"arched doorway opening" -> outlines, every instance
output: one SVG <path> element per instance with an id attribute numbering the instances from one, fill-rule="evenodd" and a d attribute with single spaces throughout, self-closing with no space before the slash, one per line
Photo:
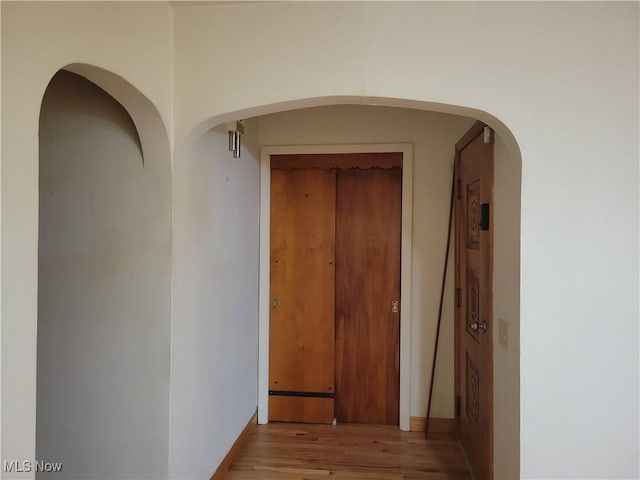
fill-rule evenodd
<path id="1" fill-rule="evenodd" d="M 221 151 L 208 155 L 227 157 L 223 122 L 245 118 L 248 133 L 246 155 L 234 164 L 257 169 L 260 158 L 258 152 L 268 146 L 283 146 L 287 147 L 368 144 L 391 142 L 414 143 L 416 176 L 414 180 L 414 228 L 417 241 L 413 256 L 412 322 L 409 403 L 406 421 L 419 423 L 426 413 L 426 400 L 433 345 L 434 326 L 446 234 L 446 216 L 455 143 L 476 118 L 482 120 L 495 130 L 495 157 L 494 262 L 494 317 L 496 324 L 500 318 L 508 324 L 509 347 L 500 346 L 494 335 L 494 403 L 496 414 L 494 418 L 496 473 L 518 470 L 518 456 L 512 452 L 519 441 L 519 290 L 520 154 L 514 138 L 503 124 L 488 114 L 470 109 L 397 99 L 375 99 L 360 97 L 330 97 L 261 107 L 223 115 L 202 123 L 191 132 L 176 154 L 175 182 L 186 192 L 194 180 L 183 173 L 181 165 L 186 165 L 195 157 L 188 151 L 195 138 Z M 447 419 L 454 416 L 453 379 L 453 324 L 448 323 L 440 341 L 450 349 L 440 350 L 434 390 L 434 416 Z M 268 401 L 268 351 L 265 347 L 266 329 L 270 300 L 265 279 L 261 277 L 259 307 L 261 311 L 258 402 L 265 412 Z M 176 232 L 176 251 L 187 251 L 179 246 L 187 237 L 181 240 L 183 227 L 179 226 Z M 447 310 L 445 316 L 452 315 L 453 290 L 447 290 Z M 182 192 L 176 189 L 177 214 L 181 217 Z M 261 228 L 260 245 L 265 246 L 264 223 Z M 256 188 L 254 175 L 247 187 Z M 222 229 L 228 220 L 221 217 L 219 225 Z M 506 461 L 500 452 L 511 452 Z M 263 266 L 265 255 L 263 251 L 260 271 L 264 272 Z M 175 278 L 175 285 L 183 284 L 181 278 Z M 218 148 L 212 139 L 219 136 Z M 182 357 L 181 351 L 175 350 L 176 357 Z M 180 293 L 175 291 L 178 306 Z M 204 151 L 197 147 L 199 157 Z M 248 419 L 252 412 L 242 414 Z M 450 275 L 449 288 L 454 284 Z M 263 181 L 262 193 L 267 185 Z"/>
<path id="2" fill-rule="evenodd" d="M 168 453 L 171 209 L 169 155 L 167 136 L 148 100 L 118 76 L 90 65 L 73 65 L 54 74 L 43 97 L 40 115 L 37 384 L 36 431 L 36 458 L 62 463 L 56 478 L 166 478 L 166 458 Z M 108 89 L 115 89 L 128 109 L 87 77 L 94 78 Z"/>

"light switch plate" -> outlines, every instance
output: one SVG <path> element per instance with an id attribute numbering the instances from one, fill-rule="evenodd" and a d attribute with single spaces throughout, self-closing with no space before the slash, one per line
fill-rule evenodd
<path id="1" fill-rule="evenodd" d="M 508 322 L 502 318 L 498 318 L 498 337 L 499 344 L 505 348 L 508 348 Z"/>

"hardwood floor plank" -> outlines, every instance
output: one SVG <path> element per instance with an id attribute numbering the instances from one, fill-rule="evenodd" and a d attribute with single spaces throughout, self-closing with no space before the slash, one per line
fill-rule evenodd
<path id="1" fill-rule="evenodd" d="M 336 426 L 277 423 L 257 427 L 232 465 L 225 480 L 321 480 L 330 477 L 335 480 L 470 480 L 471 478 L 459 446 L 452 435 L 442 435 L 434 439 L 425 439 L 422 433 L 402 432 L 396 427 L 346 424 Z"/>

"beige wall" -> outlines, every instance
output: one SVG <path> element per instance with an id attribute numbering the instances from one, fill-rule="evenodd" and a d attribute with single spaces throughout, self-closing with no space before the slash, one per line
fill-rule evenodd
<path id="1" fill-rule="evenodd" d="M 122 76 L 144 93 L 140 95 L 153 103 L 160 117 L 169 125 L 171 121 L 171 8 L 165 3 L 104 3 L 2 2 L 1 51 L 2 143 L 1 147 L 2 167 L 2 320 L 2 459 L 33 461 L 35 453 L 37 289 L 38 229 L 38 122 L 42 97 L 49 81 L 61 67 L 74 62 L 85 62 L 96 65 Z M 164 156 L 155 156 L 154 160 L 170 166 L 166 131 L 158 131 L 155 143 L 162 147 L 162 135 L 165 142 Z M 139 97 L 133 97 L 124 106 L 133 108 Z"/>
<path id="2" fill-rule="evenodd" d="M 168 446 L 171 253 L 171 224 L 170 171 L 152 158 L 143 159 L 137 131 L 129 115 L 112 97 L 82 77 L 62 71 L 51 81 L 44 98 L 40 120 L 38 301 L 37 458 L 64 463 L 63 472 L 40 474 L 45 478 L 166 478 Z"/>
<path id="3" fill-rule="evenodd" d="M 213 7 L 189 6 L 175 8 L 176 99 L 175 132 L 178 143 L 196 129 L 235 115 L 245 117 L 305 106 L 349 102 L 411 107 L 475 116 L 494 127 L 510 152 L 522 157 L 520 308 L 520 443 L 502 442 L 505 451 L 495 452 L 498 459 L 520 458 L 523 478 L 621 478 L 638 476 L 638 241 L 638 3 L 599 2 L 348 2 L 251 3 L 222 3 Z M 231 58 L 228 50 L 210 48 L 229 38 L 242 38 L 241 59 L 224 68 Z M 610 328 L 602 329 L 602 318 Z"/>
<path id="4" fill-rule="evenodd" d="M 172 141 L 182 149 L 199 134 L 229 118 L 245 118 L 302 106 L 347 102 L 401 106 L 474 116 L 493 125 L 512 156 L 522 155 L 520 294 L 520 441 L 495 454 L 501 458 L 519 456 L 523 478 L 633 478 L 638 476 L 638 201 L 639 5 L 635 2 L 357 2 L 350 3 L 234 2 L 177 6 L 159 2 L 2 2 L 2 260 L 2 458 L 33 458 L 35 445 L 38 163 L 37 123 L 42 93 L 55 70 L 71 62 L 93 63 L 122 76 L 156 107 Z"/>
<path id="5" fill-rule="evenodd" d="M 257 394 L 259 199 L 259 171 L 257 139 L 257 120 L 245 122 L 241 159 L 234 159 L 228 148 L 227 131 L 221 127 L 207 132 L 175 160 L 174 179 L 173 318 L 171 368 L 171 417 L 169 467 L 169 479 L 209 478 L 256 410 Z"/>
<path id="6" fill-rule="evenodd" d="M 494 184 L 493 211 L 490 218 L 493 223 L 493 340 L 494 370 L 494 475 L 497 480 L 510 480 L 517 477 L 520 470 L 520 458 L 516 455 L 509 455 L 513 443 L 518 441 L 520 428 L 520 251 L 521 167 L 517 152 L 509 151 L 503 139 L 496 134 L 494 148 Z M 502 319 L 508 325 L 508 340 L 506 348 L 498 342 L 499 323 Z"/>
<path id="7" fill-rule="evenodd" d="M 410 416 L 426 417 L 427 401 L 444 258 L 453 157 L 455 143 L 474 122 L 469 118 L 398 108 L 345 105 L 344 106 L 322 107 L 287 112 L 259 117 L 260 145 L 311 145 L 332 144 L 413 143 L 414 152 L 412 285 L 411 326 L 411 375 Z M 432 408 L 432 416 L 444 418 L 453 418 L 453 313 L 452 309 L 453 279 L 451 269 L 447 292 Z"/>

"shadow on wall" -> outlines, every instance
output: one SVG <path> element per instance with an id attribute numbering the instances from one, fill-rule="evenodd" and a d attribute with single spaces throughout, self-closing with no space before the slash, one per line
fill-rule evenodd
<path id="1" fill-rule="evenodd" d="M 170 287 L 170 234 L 171 224 L 170 171 L 156 158 L 148 158 L 144 165 L 139 134 L 128 112 L 106 92 L 79 75 L 60 70 L 52 79 L 43 98 L 40 119 L 39 250 L 36 459 L 64 463 L 61 474 L 46 473 L 47 478 L 167 478 L 168 427 Z"/>

